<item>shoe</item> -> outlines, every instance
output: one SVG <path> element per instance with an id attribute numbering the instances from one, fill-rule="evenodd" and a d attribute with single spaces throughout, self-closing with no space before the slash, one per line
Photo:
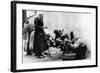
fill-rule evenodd
<path id="1" fill-rule="evenodd" d="M 37 56 L 37 58 L 44 58 L 44 56 L 40 55 L 42 56 Z"/>
<path id="2" fill-rule="evenodd" d="M 27 53 L 27 55 L 32 55 L 32 53 Z"/>

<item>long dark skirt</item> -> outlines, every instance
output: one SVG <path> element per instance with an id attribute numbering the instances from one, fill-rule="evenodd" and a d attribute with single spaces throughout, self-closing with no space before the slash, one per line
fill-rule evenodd
<path id="1" fill-rule="evenodd" d="M 36 56 L 38 56 L 42 55 L 42 53 L 45 49 L 45 42 L 46 44 L 45 34 L 43 30 L 39 31 L 35 31 L 34 38 L 33 51 L 34 52 Z"/>

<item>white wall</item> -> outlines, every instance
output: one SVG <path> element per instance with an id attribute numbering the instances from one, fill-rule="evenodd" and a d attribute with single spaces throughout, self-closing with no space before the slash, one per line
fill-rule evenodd
<path id="1" fill-rule="evenodd" d="M 90 26 L 92 25 L 91 21 L 92 23 L 92 18 L 91 20 L 92 16 L 91 14 L 76 13 L 71 13 L 63 12 L 65 13 L 61 12 L 45 12 L 44 17 L 44 23 L 48 28 L 48 29 L 51 33 L 52 35 L 53 31 L 53 30 L 58 29 L 64 29 L 64 33 L 68 33 L 68 34 L 72 31 L 76 32 L 79 34 L 77 36 L 82 38 L 87 41 L 85 42 L 88 42 L 88 45 L 91 41 L 92 29 Z"/>
<path id="2" fill-rule="evenodd" d="M 10 70 L 10 52 L 11 54 L 10 49 L 10 1 L 12 0 L 1 0 L 0 3 L 0 10 L 1 8 L 0 13 L 0 21 L 1 19 L 0 24 L 1 22 L 0 31 L 1 35 L 0 36 L 0 50 L 1 48 L 0 55 L 0 59 L 1 57 L 0 62 L 0 73 L 11 73 Z M 72 4 L 76 4 L 91 5 L 98 5 L 99 7 L 99 14 L 100 12 L 100 0 L 30 0 L 33 1 L 48 2 L 63 3 Z M 51 72 L 55 73 L 59 72 L 57 73 L 99 73 L 100 71 L 100 67 L 97 68 L 91 68 L 77 69 L 73 69 L 59 70 L 45 71 L 39 71 L 35 73 L 53 73 Z M 99 45 L 98 52 L 100 52 L 100 47 Z M 32 72 L 25 72 L 28 73 L 34 73 Z M 99 60 L 100 62 L 100 58 L 99 56 Z M 98 15 L 99 17 L 100 15 L 100 14 Z M 98 25 L 100 23 L 99 21 Z M 99 36 L 100 38 L 100 33 Z M 99 38 L 98 40 L 100 40 Z M 98 65 L 100 66 L 100 64 Z M 22 73 L 24 73 L 23 71 Z M 100 32 L 100 29 L 99 30 Z M 100 56 L 100 53 L 99 54 Z"/>

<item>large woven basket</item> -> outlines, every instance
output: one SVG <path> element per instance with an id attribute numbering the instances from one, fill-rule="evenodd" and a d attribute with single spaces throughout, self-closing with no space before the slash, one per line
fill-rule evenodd
<path id="1" fill-rule="evenodd" d="M 49 52 L 51 60 L 52 59 L 60 59 L 60 58 L 62 54 L 59 48 L 50 47 Z"/>
<path id="2" fill-rule="evenodd" d="M 72 60 L 76 59 L 76 53 L 68 53 L 67 55 L 67 53 L 61 56 L 62 61 L 63 60 Z"/>

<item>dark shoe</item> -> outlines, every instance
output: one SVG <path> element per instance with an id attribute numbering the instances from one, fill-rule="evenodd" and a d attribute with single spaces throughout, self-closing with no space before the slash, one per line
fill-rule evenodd
<path id="1" fill-rule="evenodd" d="M 27 53 L 27 55 L 32 55 L 32 53 Z"/>
<path id="2" fill-rule="evenodd" d="M 37 56 L 37 58 L 44 58 L 44 56 Z"/>
<path id="3" fill-rule="evenodd" d="M 50 54 L 45 52 L 44 55 L 48 55 Z"/>

